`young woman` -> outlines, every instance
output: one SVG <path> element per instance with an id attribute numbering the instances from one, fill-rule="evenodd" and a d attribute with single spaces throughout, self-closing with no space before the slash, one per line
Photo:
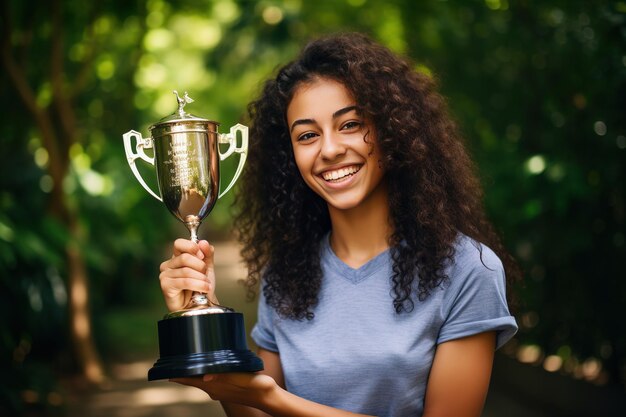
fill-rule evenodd
<path id="1" fill-rule="evenodd" d="M 266 370 L 258 374 L 223 374 L 177 380 L 200 388 L 222 403 L 230 416 L 479 416 L 488 390 L 494 351 L 512 337 L 518 327 L 507 308 L 505 271 L 510 281 L 518 274 L 482 211 L 481 190 L 469 158 L 431 77 L 412 70 L 410 64 L 361 34 L 346 34 L 317 40 L 306 46 L 297 60 L 280 69 L 276 78 L 267 81 L 260 98 L 249 106 L 252 123 L 250 156 L 238 198 L 242 209 L 236 221 L 249 271 L 250 289 L 261 280 L 258 322 L 252 333 Z M 175 241 L 173 258 L 161 264 L 161 286 L 169 309 L 183 308 L 192 290 L 214 294 L 213 249 L 207 242 Z"/>

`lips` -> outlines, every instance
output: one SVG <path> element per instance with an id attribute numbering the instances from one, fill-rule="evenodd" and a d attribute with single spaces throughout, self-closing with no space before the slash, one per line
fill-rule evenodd
<path id="1" fill-rule="evenodd" d="M 342 180 L 355 174 L 361 169 L 361 165 L 349 165 L 351 166 L 346 166 L 338 169 L 330 170 L 325 171 L 320 174 L 322 178 L 326 181 L 331 182 L 337 182 Z"/>

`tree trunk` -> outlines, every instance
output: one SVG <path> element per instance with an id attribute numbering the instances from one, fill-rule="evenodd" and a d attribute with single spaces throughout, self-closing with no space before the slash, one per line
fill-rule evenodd
<path id="1" fill-rule="evenodd" d="M 53 32 L 52 37 L 50 83 L 53 87 L 53 99 L 58 115 L 57 123 L 54 123 L 50 107 L 42 107 L 37 103 L 35 91 L 24 74 L 29 73 L 28 68 L 20 66 L 14 58 L 14 47 L 11 42 L 12 26 L 12 19 L 6 4 L 0 7 L 0 16 L 2 23 L 2 42 L 1 61 L 19 96 L 28 111 L 32 114 L 34 122 L 40 133 L 43 144 L 49 155 L 48 172 L 52 178 L 53 186 L 50 196 L 49 214 L 59 220 L 69 232 L 70 239 L 66 247 L 67 273 L 68 277 L 67 282 L 69 298 L 69 314 L 71 339 L 82 374 L 87 381 L 97 383 L 104 379 L 103 367 L 94 342 L 90 322 L 88 276 L 83 256 L 78 209 L 69 204 L 63 192 L 63 182 L 69 169 L 69 147 L 77 141 L 77 124 L 70 91 L 65 84 L 65 80 L 69 78 L 65 72 L 63 64 L 61 2 L 57 0 L 52 3 Z"/>
<path id="2" fill-rule="evenodd" d="M 100 357 L 95 346 L 91 329 L 89 303 L 88 277 L 81 250 L 81 237 L 80 226 L 77 215 L 69 215 L 69 228 L 71 239 L 66 249 L 68 266 L 69 311 L 71 336 L 75 351 L 84 376 L 88 381 L 96 383 L 101 382 L 104 378 L 104 372 Z"/>

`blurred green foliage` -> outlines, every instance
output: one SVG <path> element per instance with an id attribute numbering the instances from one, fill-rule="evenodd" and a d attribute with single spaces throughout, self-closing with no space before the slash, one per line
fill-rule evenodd
<path id="1" fill-rule="evenodd" d="M 19 87 L 4 73 L 0 80 L 3 121 L 0 131 L 0 314 L 1 408 L 18 414 L 27 408 L 54 409 L 47 394 L 56 390 L 56 377 L 76 371 L 68 329 L 66 246 L 77 242 L 87 265 L 94 326 L 99 336 L 108 329 L 99 318 L 114 306 L 159 305 L 154 296 L 159 263 L 166 255 L 163 247 L 175 237 L 188 232 L 137 184 L 126 164 L 120 136 L 133 128 L 146 134 L 149 125 L 176 110 L 172 90 L 187 91 L 195 100 L 188 110 L 196 115 L 220 121 L 223 130 L 245 119 L 246 104 L 257 95 L 261 83 L 313 36 L 339 31 L 362 31 L 414 60 L 417 70 L 435 74 L 477 162 L 486 190 L 486 208 L 527 275 L 518 320 L 522 328 L 515 343 L 537 347 L 528 362 L 540 363 L 547 354 L 560 357 L 562 371 L 602 383 L 623 383 L 626 375 L 626 310 L 624 201 L 626 160 L 626 1 L 583 2 L 560 0 L 537 2 L 506 0 L 467 1 L 355 0 L 320 1 L 150 0 L 91 2 L 59 1 L 63 18 L 62 44 L 65 88 L 81 87 L 71 103 L 76 115 L 77 140 L 66 149 L 70 165 L 61 185 L 65 202 L 79 217 L 80 235 L 72 235 L 53 213 L 50 195 L 55 185 L 49 171 L 50 156 L 32 114 L 20 99 Z M 9 2 L 3 5 L 3 54 L 11 54 L 36 95 L 37 106 L 50 112 L 58 125 L 50 59 L 53 31 L 50 2 Z M 228 237 L 232 195 L 219 202 L 200 233 L 212 239 Z M 150 185 L 155 186 L 153 170 L 145 165 L 140 168 Z M 226 179 L 237 161 L 226 161 Z M 98 337 L 98 345 L 109 351 L 105 336 Z M 590 373 L 584 363 L 602 363 Z"/>

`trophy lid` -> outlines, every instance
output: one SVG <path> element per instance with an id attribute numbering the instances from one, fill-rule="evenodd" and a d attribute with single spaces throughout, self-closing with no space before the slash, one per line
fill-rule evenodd
<path id="1" fill-rule="evenodd" d="M 212 124 L 219 125 L 217 122 L 195 116 L 191 114 L 184 111 L 185 105 L 194 101 L 188 94 L 189 93 L 185 92 L 183 97 L 181 98 L 176 90 L 172 91 L 176 96 L 178 104 L 178 110 L 172 114 L 161 119 L 156 123 L 150 127 L 150 130 L 159 126 L 166 125 L 164 124 L 181 123 L 198 122 L 203 123 L 203 122 Z"/>

